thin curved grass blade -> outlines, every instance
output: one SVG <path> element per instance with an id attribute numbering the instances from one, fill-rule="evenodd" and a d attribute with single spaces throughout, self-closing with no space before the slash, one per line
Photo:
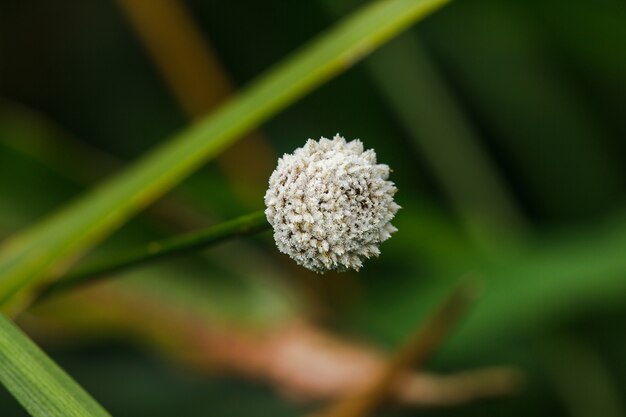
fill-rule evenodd
<path id="1" fill-rule="evenodd" d="M 34 290 L 42 284 L 54 280 L 75 259 L 105 237 L 139 211 L 161 196 L 200 166 L 214 157 L 240 137 L 324 82 L 348 68 L 403 29 L 448 1 L 446 0 L 381 0 L 368 5 L 268 73 L 210 116 L 182 132 L 109 181 L 48 219 L 7 242 L 0 250 L 0 306 L 15 314 L 35 297 Z M 19 292 L 20 298 L 11 300 Z"/>

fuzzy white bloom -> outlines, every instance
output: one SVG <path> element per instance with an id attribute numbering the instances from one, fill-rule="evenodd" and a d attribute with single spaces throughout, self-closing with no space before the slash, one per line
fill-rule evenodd
<path id="1" fill-rule="evenodd" d="M 400 207 L 392 199 L 397 190 L 394 184 L 388 180 L 390 169 L 386 164 L 377 164 L 374 150 L 364 150 L 360 140 L 347 141 L 337 134 L 332 140 L 323 137 L 318 141 L 309 139 L 305 145 L 279 159 L 277 167 L 270 177 L 269 188 L 265 194 L 266 216 L 274 231 L 274 236 L 278 249 L 293 258 L 298 264 L 317 272 L 336 270 L 359 269 L 362 265 L 362 259 L 380 255 L 378 245 L 387 239 L 397 230 L 390 222 Z"/>

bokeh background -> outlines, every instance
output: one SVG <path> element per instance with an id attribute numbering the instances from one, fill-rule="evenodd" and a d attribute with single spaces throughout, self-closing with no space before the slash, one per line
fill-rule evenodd
<path id="1" fill-rule="evenodd" d="M 107 240 L 91 257 L 105 256 L 163 236 L 194 229 L 261 208 L 265 185 L 279 155 L 301 146 L 306 139 L 341 134 L 376 149 L 380 161 L 390 165 L 399 190 L 398 233 L 382 246 L 382 254 L 358 273 L 314 275 L 298 267 L 274 248 L 270 233 L 230 242 L 210 250 L 141 268 L 37 307 L 21 316 L 20 324 L 82 385 L 115 416 L 219 415 L 224 416 L 297 416 L 341 395 L 332 388 L 338 379 L 355 384 L 372 373 L 357 359 L 371 348 L 391 355 L 457 279 L 470 275 L 484 280 L 483 295 L 424 370 L 441 376 L 502 365 L 524 373 L 524 386 L 514 394 L 458 405 L 384 408 L 376 415 L 474 415 L 611 417 L 626 415 L 626 213 L 624 204 L 626 172 L 626 4 L 619 0 L 456 0 L 286 110 L 176 188 L 171 194 Z M 172 0 L 0 1 L 0 237 L 6 237 L 45 216 L 211 110 L 290 53 L 366 2 L 361 0 L 259 1 Z M 0 415 L 27 415 L 4 390 L 0 396 Z M 346 379 L 340 367 L 351 363 Z"/>

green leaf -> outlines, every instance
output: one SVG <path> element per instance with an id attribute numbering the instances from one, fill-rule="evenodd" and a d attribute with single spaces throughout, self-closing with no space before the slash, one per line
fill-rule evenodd
<path id="1" fill-rule="evenodd" d="M 12 239 L 0 249 L 0 305 L 16 312 L 34 298 L 33 290 L 43 282 L 54 280 L 72 261 L 108 235 L 140 210 L 158 198 L 203 164 L 214 157 L 244 134 L 335 75 L 345 70 L 410 24 L 447 2 L 447 0 L 382 0 L 370 4 L 278 66 L 212 115 L 187 129 L 103 185 L 59 212 L 54 216 Z M 31 290 L 22 293 L 20 298 L 7 307 L 9 300 L 23 289 Z"/>
<path id="2" fill-rule="evenodd" d="M 0 315 L 0 381 L 25 408 L 33 417 L 57 417 L 111 416 L 43 352 L 14 324 L 3 315 Z"/>

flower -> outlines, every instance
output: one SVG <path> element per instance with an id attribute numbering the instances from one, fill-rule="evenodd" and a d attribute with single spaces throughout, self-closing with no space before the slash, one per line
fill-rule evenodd
<path id="1" fill-rule="evenodd" d="M 347 141 L 338 134 L 331 140 L 323 137 L 318 141 L 309 139 L 305 145 L 279 159 L 278 164 L 269 181 L 269 187 L 265 195 L 266 216 L 274 231 L 274 238 L 280 251 L 287 254 L 302 266 L 320 273 L 330 270 L 344 271 L 350 269 L 358 270 L 362 265 L 362 259 L 380 255 L 378 245 L 389 238 L 396 229 L 390 222 L 400 207 L 394 202 L 393 197 L 397 190 L 393 182 L 387 180 L 390 170 L 386 164 L 377 164 L 375 150 L 364 150 L 361 140 Z"/>

